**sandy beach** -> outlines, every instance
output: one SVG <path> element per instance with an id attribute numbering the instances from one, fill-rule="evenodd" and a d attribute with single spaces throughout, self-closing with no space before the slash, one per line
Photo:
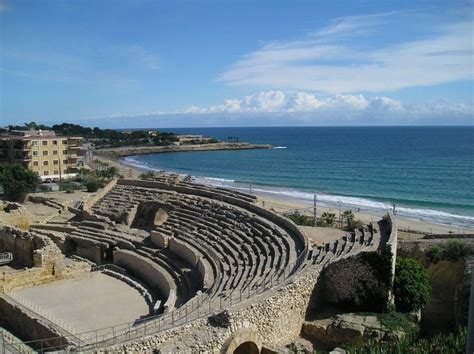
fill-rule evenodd
<path id="1" fill-rule="evenodd" d="M 470 228 L 464 228 L 452 225 L 447 225 L 424 221 L 407 219 L 408 218 L 396 217 L 398 229 L 402 231 L 399 234 L 401 238 L 415 239 L 421 237 L 425 234 L 429 233 L 440 234 L 452 233 L 459 234 L 474 234 L 474 229 Z M 286 198 L 282 198 L 255 193 L 257 195 L 259 204 L 280 213 L 284 213 L 289 211 L 306 208 L 306 213 L 312 213 L 312 203 L 307 203 L 297 200 L 293 200 Z M 126 178 L 136 178 L 146 170 L 141 170 L 137 167 L 123 164 L 120 159 L 103 156 L 95 156 L 96 159 L 116 167 L 121 175 Z M 374 213 L 360 212 L 353 209 L 354 214 L 356 218 L 361 220 L 366 223 L 379 220 L 385 213 Z M 325 207 L 317 205 L 317 214 L 320 215 L 325 211 L 329 211 L 335 213 L 337 219 L 339 214 L 338 208 Z M 341 211 L 348 210 L 343 208 Z"/>

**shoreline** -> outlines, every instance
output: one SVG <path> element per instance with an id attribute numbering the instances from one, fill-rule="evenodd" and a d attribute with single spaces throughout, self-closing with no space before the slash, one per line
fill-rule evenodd
<path id="1" fill-rule="evenodd" d="M 419 233 L 424 233 L 445 234 L 449 233 L 460 234 L 474 234 L 474 228 L 445 224 L 432 221 L 414 219 L 396 215 L 398 229 L 410 237 Z M 275 211 L 280 213 L 298 209 L 308 209 L 311 213 L 313 203 L 291 198 L 287 196 L 270 196 L 264 193 L 254 192 L 252 193 L 257 196 L 257 203 Z M 151 171 L 144 167 L 142 168 L 135 165 L 130 165 L 123 162 L 122 157 L 137 155 L 132 153 L 131 155 L 117 156 L 94 156 L 98 160 L 109 163 L 117 168 L 120 174 L 127 178 L 137 178 L 141 173 Z M 361 220 L 366 223 L 379 220 L 387 212 L 357 211 L 358 208 L 343 206 L 340 211 L 352 209 L 356 218 Z M 328 211 L 335 213 L 337 219 L 339 212 L 338 207 L 317 205 L 317 215 L 321 215 L 323 212 Z"/>
<path id="2" fill-rule="evenodd" d="M 271 149 L 273 146 L 269 144 L 234 143 L 223 142 L 218 143 L 187 145 L 150 146 L 128 146 L 95 150 L 95 155 L 118 158 L 123 157 L 139 155 L 163 153 L 184 152 L 220 151 L 225 150 L 242 150 L 265 149 Z"/>

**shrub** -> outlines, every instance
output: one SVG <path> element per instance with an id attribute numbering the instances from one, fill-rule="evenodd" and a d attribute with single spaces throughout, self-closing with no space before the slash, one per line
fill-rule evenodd
<path id="1" fill-rule="evenodd" d="M 438 245 L 433 245 L 435 246 L 431 246 L 426 252 L 426 255 L 431 263 L 435 263 L 441 260 L 443 256 L 443 248 Z"/>
<path id="2" fill-rule="evenodd" d="M 336 214 L 328 211 L 325 212 L 324 211 L 318 223 L 319 224 L 322 226 L 333 226 L 333 225 L 335 222 L 336 218 Z"/>
<path id="3" fill-rule="evenodd" d="M 87 192 L 97 192 L 97 191 L 100 187 L 99 181 L 93 179 L 86 182 L 85 186 L 87 190 Z"/>
<path id="4" fill-rule="evenodd" d="M 149 171 L 147 172 L 142 173 L 139 175 L 139 179 L 143 180 L 152 179 L 155 177 L 155 173 L 153 171 Z"/>
<path id="5" fill-rule="evenodd" d="M 464 260 L 473 252 L 472 248 L 468 245 L 458 240 L 448 240 L 443 246 L 443 254 L 442 252 L 443 259 L 456 262 L 460 260 Z"/>
<path id="6" fill-rule="evenodd" d="M 60 190 L 63 190 L 68 192 L 72 192 L 75 190 L 79 190 L 83 189 L 83 185 L 82 184 L 71 179 L 67 179 L 60 182 L 59 185 Z"/>
<path id="7" fill-rule="evenodd" d="M 355 216 L 351 210 L 347 210 L 343 212 L 343 220 L 345 217 L 346 221 L 346 225 L 345 229 L 348 231 L 353 231 L 362 227 L 363 224 L 361 220 L 357 219 L 355 219 Z"/>
<path id="8" fill-rule="evenodd" d="M 98 177 L 109 179 L 113 178 L 114 177 L 118 174 L 118 170 L 115 166 L 111 166 L 111 167 L 105 165 L 101 165 L 101 168 L 94 171 L 95 175 Z"/>
<path id="9" fill-rule="evenodd" d="M 382 342 L 375 339 L 371 339 L 367 341 L 362 345 L 358 346 L 354 346 L 346 348 L 348 353 L 352 354 L 401 353 L 411 353 L 415 354 L 422 353 L 436 353 L 451 354 L 464 353 L 466 349 L 467 333 L 467 329 L 464 327 L 460 327 L 456 332 L 447 334 L 441 334 L 430 339 L 418 338 L 413 335 L 408 335 L 397 341 L 387 342 Z"/>
<path id="10" fill-rule="evenodd" d="M 467 257 L 473 253 L 473 250 L 471 246 L 462 242 L 458 240 L 450 240 L 445 243 L 441 245 L 436 245 L 432 246 L 427 250 L 426 254 L 428 258 L 431 263 L 435 263 L 442 260 L 446 260 L 454 262 L 460 261 L 464 261 Z"/>
<path id="11" fill-rule="evenodd" d="M 11 201 L 18 201 L 22 202 L 26 197 L 27 193 L 34 191 L 40 182 L 39 177 L 36 173 L 29 170 L 19 164 L 10 164 L 0 164 L 0 185 L 3 185 L 5 199 Z"/>
<path id="12" fill-rule="evenodd" d="M 302 214 L 296 213 L 293 214 L 288 216 L 289 219 L 292 220 L 295 224 L 305 226 L 312 226 L 313 224 L 313 217 Z"/>
<path id="13" fill-rule="evenodd" d="M 395 304 L 398 312 L 411 312 L 420 310 L 429 301 L 431 288 L 430 286 L 428 273 L 421 263 L 414 259 L 408 258 L 398 257 L 396 263 L 395 277 L 393 289 L 395 298 Z"/>
<path id="14" fill-rule="evenodd" d="M 401 330 L 408 334 L 413 333 L 416 327 L 415 320 L 411 314 L 403 313 L 392 311 L 388 311 L 388 312 L 376 314 L 377 318 L 382 325 L 387 329 L 392 331 Z"/>

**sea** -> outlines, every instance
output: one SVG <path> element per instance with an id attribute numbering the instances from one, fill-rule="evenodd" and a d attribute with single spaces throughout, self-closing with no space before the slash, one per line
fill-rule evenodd
<path id="1" fill-rule="evenodd" d="M 123 162 L 146 170 L 165 171 L 195 176 L 198 182 L 312 204 L 316 195 L 318 205 L 378 213 L 384 213 L 391 210 L 401 217 L 469 228 L 474 227 L 474 127 L 275 127 L 189 128 L 162 129 L 180 134 L 199 134 L 214 137 L 221 140 L 237 139 L 242 142 L 272 144 L 273 149 L 228 151 L 167 153 L 125 157 Z"/>

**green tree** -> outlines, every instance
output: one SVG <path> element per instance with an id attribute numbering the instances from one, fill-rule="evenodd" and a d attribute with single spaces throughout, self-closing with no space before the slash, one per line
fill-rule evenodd
<path id="1" fill-rule="evenodd" d="M 313 224 L 313 217 L 298 213 L 298 212 L 293 213 L 295 214 L 288 215 L 288 218 L 292 220 L 295 224 L 305 226 L 312 226 Z"/>
<path id="2" fill-rule="evenodd" d="M 442 254 L 442 258 L 450 261 L 457 262 L 455 261 L 465 260 L 468 256 L 472 254 L 473 250 L 471 246 L 458 240 L 449 240 L 442 246 L 443 250 Z"/>
<path id="3" fill-rule="evenodd" d="M 328 211 L 322 213 L 321 217 L 322 223 L 323 221 L 324 226 L 333 226 L 333 225 L 335 222 L 336 218 L 336 214 Z"/>
<path id="4" fill-rule="evenodd" d="M 426 251 L 426 255 L 428 258 L 429 262 L 433 263 L 437 263 L 439 261 L 443 258 L 443 248 L 438 245 L 433 245 Z"/>
<path id="5" fill-rule="evenodd" d="M 98 181 L 94 179 L 90 179 L 92 180 L 88 180 L 85 184 L 85 186 L 87 190 L 87 192 L 97 192 L 97 191 L 100 187 L 99 181 Z"/>
<path id="6" fill-rule="evenodd" d="M 28 192 L 33 192 L 40 182 L 38 175 L 19 164 L 0 164 L 0 185 L 3 185 L 5 199 L 11 201 L 16 201 L 23 202 Z"/>
<path id="7" fill-rule="evenodd" d="M 143 173 L 142 172 L 139 176 L 139 179 L 144 180 L 151 179 L 155 178 L 155 173 L 152 171 L 148 171 Z"/>
<path id="8" fill-rule="evenodd" d="M 357 219 L 355 219 L 355 215 L 353 214 L 352 210 L 347 210 L 343 212 L 343 221 L 345 218 L 346 222 L 346 227 L 345 229 L 349 231 L 353 231 L 362 227 L 363 224 L 361 220 Z"/>
<path id="9" fill-rule="evenodd" d="M 393 288 L 395 299 L 395 303 L 397 311 L 404 312 L 411 312 L 420 310 L 427 304 L 430 298 L 431 286 L 430 286 L 428 273 L 425 267 L 417 260 L 410 258 L 398 257 L 396 261 L 396 266 L 394 284 Z"/>
<path id="10" fill-rule="evenodd" d="M 434 245 L 429 248 L 426 253 L 428 259 L 431 263 L 435 263 L 441 260 L 446 260 L 454 262 L 463 261 L 470 255 L 474 252 L 473 247 L 459 240 L 450 240 L 445 243 L 440 245 Z"/>
<path id="11" fill-rule="evenodd" d="M 354 221 L 355 217 L 352 211 L 353 210 L 347 210 L 343 212 L 342 217 L 343 215 L 343 221 L 345 218 L 347 225 L 348 229 L 349 227 L 353 221 Z"/>

